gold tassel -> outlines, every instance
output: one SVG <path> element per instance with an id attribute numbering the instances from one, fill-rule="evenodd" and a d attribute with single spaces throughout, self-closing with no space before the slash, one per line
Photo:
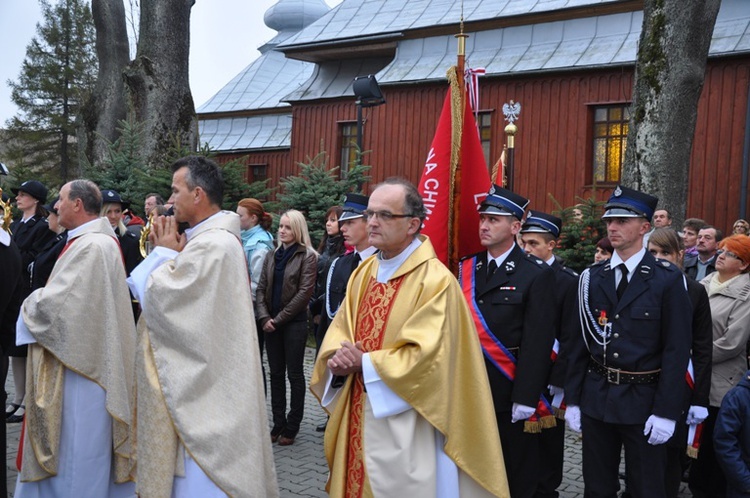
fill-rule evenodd
<path id="1" fill-rule="evenodd" d="M 691 446 L 688 446 L 686 452 L 687 456 L 691 458 L 696 459 L 698 458 L 698 455 L 699 449 Z"/>
<path id="2" fill-rule="evenodd" d="M 545 416 L 540 418 L 540 424 L 542 429 L 548 429 L 553 428 L 557 426 L 556 418 L 554 416 L 550 415 L 549 416 Z"/>
<path id="3" fill-rule="evenodd" d="M 562 421 L 564 421 L 565 411 L 566 410 L 558 407 L 553 407 L 553 412 L 556 418 Z"/>
<path id="4" fill-rule="evenodd" d="M 540 421 L 532 421 L 526 420 L 524 423 L 524 432 L 527 433 L 537 434 L 542 432 L 542 426 Z"/>

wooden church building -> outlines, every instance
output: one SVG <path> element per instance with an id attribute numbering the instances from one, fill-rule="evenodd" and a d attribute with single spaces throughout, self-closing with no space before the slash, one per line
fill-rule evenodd
<path id="1" fill-rule="evenodd" d="M 418 182 L 447 90 L 446 70 L 456 62 L 456 38 L 462 13 L 460 0 L 345 0 L 332 10 L 323 0 L 280 0 L 265 13 L 265 23 L 279 34 L 259 49 L 262 54 L 198 110 L 201 143 L 208 143 L 221 159 L 246 158 L 249 181 L 271 178 L 271 184 L 298 171 L 298 163 L 325 149 L 330 163 L 345 168 L 356 152 L 357 110 L 352 84 L 355 77 L 374 74 L 387 101 L 381 106 L 364 108 L 362 145 L 373 183 L 396 174 Z M 619 180 L 626 139 L 634 66 L 643 17 L 641 0 L 464 0 L 467 66 L 486 70 L 479 80 L 478 122 L 488 168 L 498 159 L 505 141 L 502 105 L 512 100 L 523 106 L 517 123 L 514 190 L 532 200 L 531 208 L 549 211 L 556 209 L 550 194 L 565 207 L 594 192 L 604 199 Z M 702 218 L 723 229 L 748 212 L 747 185 L 742 183 L 750 166 L 750 1 L 723 0 L 713 35 L 693 145 L 687 215 Z"/>

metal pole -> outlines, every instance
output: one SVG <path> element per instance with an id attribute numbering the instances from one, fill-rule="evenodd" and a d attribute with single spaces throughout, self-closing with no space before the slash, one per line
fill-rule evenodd
<path id="1" fill-rule="evenodd" d="M 358 153 L 362 152 L 363 142 L 363 125 L 362 104 L 360 100 L 356 100 L 357 110 L 357 131 L 356 144 L 358 149 Z"/>

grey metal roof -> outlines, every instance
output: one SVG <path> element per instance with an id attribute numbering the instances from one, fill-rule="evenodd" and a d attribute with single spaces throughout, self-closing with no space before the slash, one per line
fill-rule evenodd
<path id="1" fill-rule="evenodd" d="M 286 58 L 282 53 L 272 49 L 263 54 L 236 76 L 217 93 L 204 104 L 197 109 L 197 113 L 209 113 L 239 111 L 250 109 L 265 109 L 289 106 L 280 100 L 288 94 L 298 89 L 299 85 L 307 80 L 313 72 L 314 64 Z"/>
<path id="2" fill-rule="evenodd" d="M 377 73 L 390 62 L 390 58 L 365 58 L 356 60 L 325 62 L 317 65 L 313 75 L 307 82 L 300 86 L 298 90 L 287 95 L 284 99 L 289 101 L 310 100 L 347 96 L 354 98 L 352 84 L 355 77 L 365 75 Z"/>
<path id="3" fill-rule="evenodd" d="M 244 117 L 229 117 L 214 119 L 203 119 L 199 121 L 200 141 L 201 145 L 207 143 L 213 150 L 230 151 L 237 151 L 280 148 L 289 148 L 291 144 L 292 117 L 290 113 Z"/>
<path id="4" fill-rule="evenodd" d="M 457 23 L 461 15 L 461 2 L 457 0 L 345 0 L 327 14 L 282 44 L 282 48 L 300 44 L 317 43 L 341 39 L 354 38 L 386 33 Z M 620 0 L 464 0 L 464 19 L 468 22 L 538 13 L 584 6 L 592 6 L 616 3 Z"/>
<path id="5" fill-rule="evenodd" d="M 485 67 L 487 75 L 623 64 L 635 62 L 643 17 L 642 11 L 489 30 L 470 34 L 466 45 L 467 64 L 472 67 Z M 440 36 L 428 38 L 399 41 L 396 58 L 376 76 L 380 83 L 394 83 L 445 78 L 445 71 L 456 62 L 456 42 L 454 36 Z M 746 0 L 724 0 L 716 24 L 710 49 L 711 56 L 750 51 L 750 3 Z"/>

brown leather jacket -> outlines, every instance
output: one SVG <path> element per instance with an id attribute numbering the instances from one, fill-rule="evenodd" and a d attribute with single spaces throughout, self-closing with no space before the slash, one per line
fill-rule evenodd
<path id="1" fill-rule="evenodd" d="M 274 256 L 277 251 L 268 251 L 265 258 L 262 271 L 256 292 L 256 318 L 262 326 L 272 318 L 277 328 L 290 321 L 307 308 L 315 287 L 317 266 L 317 255 L 313 250 L 308 251 L 306 247 L 299 245 L 296 251 L 287 262 L 285 269 L 282 290 L 282 309 L 275 318 L 270 315 L 273 286 L 275 260 Z"/>

